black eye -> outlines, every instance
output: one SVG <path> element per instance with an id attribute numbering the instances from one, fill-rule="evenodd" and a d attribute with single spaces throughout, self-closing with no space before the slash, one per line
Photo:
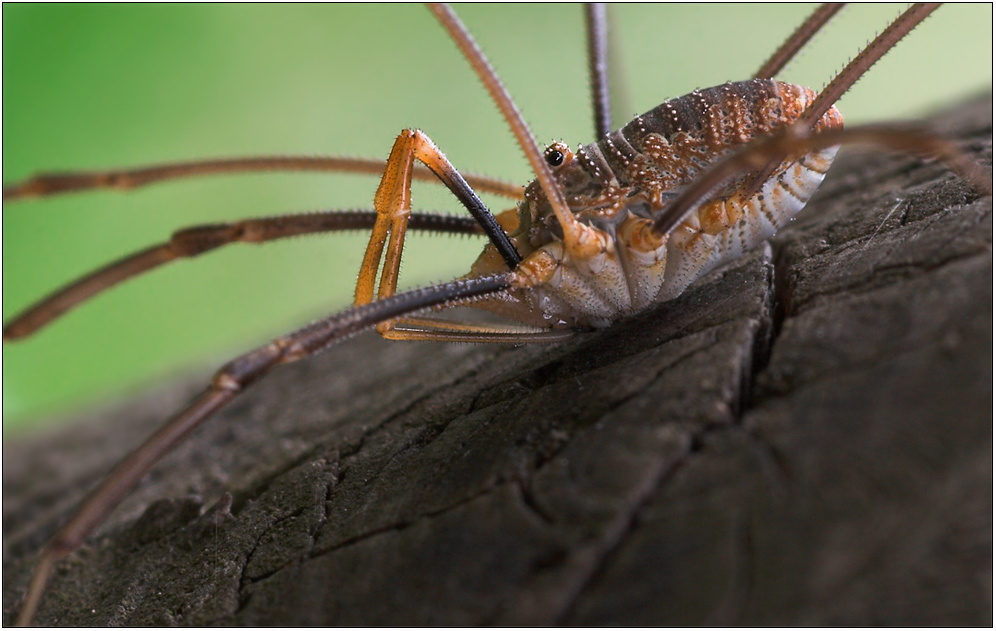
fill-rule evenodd
<path id="1" fill-rule="evenodd" d="M 564 161 L 564 154 L 560 151 L 555 149 L 551 149 L 546 152 L 545 156 L 546 160 L 550 166 L 555 167 L 560 166 Z"/>

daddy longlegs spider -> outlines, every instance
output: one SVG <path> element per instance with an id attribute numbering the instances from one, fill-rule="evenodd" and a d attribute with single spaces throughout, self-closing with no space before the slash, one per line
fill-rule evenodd
<path id="1" fill-rule="evenodd" d="M 534 169 L 545 182 L 526 193 L 534 212 L 531 233 L 515 233 L 515 215 L 505 214 L 496 225 L 428 138 L 418 132 L 402 132 L 389 161 L 388 175 L 416 157 L 428 163 L 468 207 L 473 207 L 496 249 L 476 264 L 475 278 L 393 297 L 401 241 L 388 243 L 384 275 L 375 301 L 376 271 L 388 232 L 402 239 L 407 215 L 390 218 L 407 205 L 408 185 L 403 172 L 383 178 L 377 199 L 381 237 L 371 240 L 357 293 L 357 307 L 328 325 L 311 326 L 303 335 L 263 347 L 227 367 L 184 417 L 191 429 L 275 364 L 304 357 L 331 340 L 378 323 L 382 333 L 401 339 L 508 342 L 557 341 L 573 337 L 577 328 L 605 326 L 618 317 L 680 293 L 685 286 L 725 257 L 711 254 L 716 238 L 729 239 L 716 253 L 746 249 L 769 235 L 771 226 L 783 223 L 780 213 L 794 214 L 801 203 L 783 211 L 758 201 L 760 214 L 775 213 L 766 223 L 740 223 L 741 210 L 711 202 L 712 196 L 738 189 L 746 200 L 759 193 L 773 199 L 769 177 L 786 155 L 825 150 L 839 143 L 862 142 L 939 156 L 984 192 L 990 185 L 986 174 L 943 139 L 918 129 L 881 126 L 839 130 L 838 114 L 807 109 L 814 99 L 795 88 L 763 82 L 702 91 L 670 110 L 678 130 L 691 130 L 682 108 L 700 109 L 717 138 L 735 137 L 743 125 L 777 129 L 800 116 L 806 121 L 724 162 L 677 196 L 658 192 L 636 198 L 605 173 L 607 168 L 629 167 L 636 154 L 624 142 L 642 144 L 642 153 L 666 156 L 667 146 L 649 138 L 659 130 L 674 143 L 667 116 L 649 116 L 625 136 L 614 136 L 618 165 L 593 149 L 574 156 L 566 145 L 551 145 L 543 155 L 529 148 L 527 131 L 519 132 Z M 136 482 L 163 450 L 188 431 L 181 423 L 151 443 L 111 478 L 109 490 L 95 495 L 43 560 L 20 621 L 30 621 L 52 563 L 75 548 Z M 507 292 L 523 301 L 538 287 L 565 288 L 515 314 L 527 328 L 435 323 L 420 316 L 400 320 L 393 330 L 387 323 L 412 312 L 456 302 L 488 300 Z M 573 208 L 601 208 L 612 217 L 625 207 L 638 213 L 610 229 L 622 239 L 618 256 L 607 233 L 574 220 L 544 163 L 555 168 L 559 178 L 578 178 L 583 161 L 592 176 L 605 177 L 600 186 L 621 189 L 606 196 L 575 187 L 569 200 Z M 798 185 L 787 184 L 791 197 L 809 196 L 820 178 L 805 173 L 821 173 L 832 152 L 817 154 L 794 175 Z M 29 334 L 62 310 L 45 307 L 5 328 L 5 340 Z M 60 177 L 5 189 L 5 197 L 54 192 L 72 180 Z M 663 239 L 691 213 L 698 212 L 700 219 L 675 248 Z M 189 254 L 213 243 L 217 230 L 185 236 L 180 242 Z M 457 40 L 465 31 L 445 8 L 434 9 Z M 896 27 L 910 29 L 930 11 L 917 6 Z M 742 120 L 728 109 L 745 98 L 756 108 Z M 470 178 L 471 186 L 508 192 L 500 183 Z M 864 72 L 859 63 L 843 73 L 847 86 Z M 459 233 L 475 230 L 467 220 L 450 223 Z M 878 52 L 886 51 L 900 38 L 886 34 Z M 502 299 L 493 303 L 498 313 L 510 314 Z M 820 121 L 821 135 L 808 132 L 809 123 Z M 505 111 L 511 125 L 520 125 L 507 103 Z M 463 40 L 462 48 L 473 60 L 471 40 Z M 551 331 L 537 329 L 549 321 L 559 326 Z M 644 176 L 634 170 L 626 177 L 632 182 Z M 672 270 L 664 278 L 665 251 Z M 840 97 L 831 89 L 827 108 Z M 673 267 L 684 255 L 694 262 Z M 502 227 L 514 234 L 514 243 L 505 238 Z M 372 217 L 361 217 L 355 224 L 372 223 Z M 493 86 L 492 94 L 499 100 L 503 90 Z M 421 227 L 416 217 L 410 227 Z"/>

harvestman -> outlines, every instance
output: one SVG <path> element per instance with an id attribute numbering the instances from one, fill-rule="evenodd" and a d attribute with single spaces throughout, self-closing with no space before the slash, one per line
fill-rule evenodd
<path id="1" fill-rule="evenodd" d="M 840 7 L 827 4 L 809 17 L 751 80 L 703 90 L 666 102 L 616 131 L 610 129 L 604 9 L 590 6 L 587 16 L 596 134 L 600 140 L 574 151 L 559 141 L 541 151 L 505 88 L 459 19 L 446 5 L 431 8 L 485 85 L 525 153 L 537 178 L 524 190 L 489 178 L 463 177 L 424 133 L 406 128 L 399 135 L 386 163 L 335 158 L 265 158 L 178 164 L 129 171 L 44 175 L 4 188 L 4 200 L 99 188 L 131 188 L 172 178 L 223 172 L 266 170 L 383 172 L 371 212 L 334 212 L 247 220 L 230 224 L 192 227 L 175 233 L 170 241 L 117 261 L 53 294 L 5 325 L 4 342 L 30 335 L 63 313 L 109 287 L 171 260 L 194 256 L 229 243 L 269 241 L 295 235 L 367 227 L 372 231 L 359 273 L 353 308 L 312 324 L 231 361 L 219 370 L 207 389 L 123 461 L 82 503 L 42 552 L 17 622 L 30 624 L 56 561 L 78 548 L 159 459 L 191 431 L 273 367 L 308 356 L 372 326 L 389 339 L 514 343 L 562 341 L 674 297 L 707 271 L 760 243 L 797 213 L 818 187 L 840 144 L 862 143 L 939 156 L 983 193 L 991 194 L 991 177 L 944 139 L 918 128 L 874 124 L 845 130 L 834 104 L 854 82 L 938 5 L 914 5 L 872 42 L 818 95 L 804 88 L 771 80 Z M 401 293 L 396 291 L 405 234 L 408 229 L 485 234 L 490 241 L 469 274 L 452 282 Z M 411 179 L 439 179 L 469 211 L 472 219 L 411 213 Z M 505 316 L 521 324 L 501 326 L 451 321 L 418 314 L 466 304 Z M 517 209 L 493 216 L 471 187 L 521 200 Z"/>

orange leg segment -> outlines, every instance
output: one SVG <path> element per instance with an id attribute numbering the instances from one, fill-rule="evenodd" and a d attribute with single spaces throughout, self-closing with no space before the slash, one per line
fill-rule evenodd
<path id="1" fill-rule="evenodd" d="M 426 134 L 420 131 L 405 129 L 396 139 L 374 200 L 377 216 L 359 272 L 354 301 L 355 306 L 369 304 L 375 299 L 390 297 L 396 293 L 405 236 L 411 215 L 411 190 L 412 174 L 416 161 L 423 163 L 469 208 L 487 232 L 488 227 L 472 206 L 476 197 L 457 171 Z M 409 317 L 380 323 L 377 330 L 388 339 L 476 342 L 534 342 L 563 340 L 574 335 L 569 331 L 554 331 L 517 326 L 492 326 L 422 318 Z M 484 209 L 486 219 L 493 223 L 511 250 L 508 256 L 503 253 L 510 268 L 515 268 L 521 260 L 494 217 Z M 378 285 L 377 278 L 383 259 L 383 267 Z M 492 238 L 499 250 L 503 245 Z"/>

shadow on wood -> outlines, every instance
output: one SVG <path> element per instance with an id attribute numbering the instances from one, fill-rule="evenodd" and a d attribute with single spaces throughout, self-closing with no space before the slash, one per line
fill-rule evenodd
<path id="1" fill-rule="evenodd" d="M 512 348 L 392 343 L 363 335 L 319 357 L 280 368 L 221 413 L 153 471 L 87 546 L 61 563 L 37 618 L 42 625 L 477 625 L 481 624 L 664 625 L 992 625 L 992 198 L 980 198 L 945 168 L 904 157 L 849 153 L 799 219 L 766 247 L 712 274 L 657 310 L 562 345 Z M 110 466 L 198 388 L 199 384 L 151 397 L 39 439 L 4 446 L 4 622 L 16 612 L 38 548 Z M 992 163 L 992 104 L 989 96 L 935 120 L 987 165 Z"/>

